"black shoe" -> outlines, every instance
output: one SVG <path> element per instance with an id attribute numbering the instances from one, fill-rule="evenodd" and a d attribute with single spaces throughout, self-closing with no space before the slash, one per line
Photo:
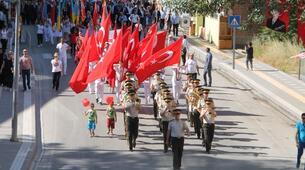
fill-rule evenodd
<path id="1" fill-rule="evenodd" d="M 208 87 L 211 87 L 211 84 L 209 84 Z"/>
<path id="2" fill-rule="evenodd" d="M 28 89 L 31 89 L 31 86 L 28 86 Z"/>
<path id="3" fill-rule="evenodd" d="M 207 86 L 207 84 L 202 85 L 205 86 Z"/>
<path id="4" fill-rule="evenodd" d="M 99 100 L 97 99 L 99 98 L 96 98 L 96 102 L 97 104 Z"/>
<path id="5" fill-rule="evenodd" d="M 137 147 L 136 146 L 136 142 L 134 141 L 132 145 L 133 145 L 133 148 Z"/>
<path id="6" fill-rule="evenodd" d="M 297 160 L 296 167 L 298 170 L 300 166 L 300 160 Z"/>

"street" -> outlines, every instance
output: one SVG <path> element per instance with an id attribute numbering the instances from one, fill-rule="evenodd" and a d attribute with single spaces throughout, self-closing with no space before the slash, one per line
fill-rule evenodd
<path id="1" fill-rule="evenodd" d="M 72 59 L 68 58 L 68 75 L 61 78 L 59 93 L 53 90 L 51 84 L 52 77 L 50 61 L 56 46 L 45 45 L 42 49 L 33 45 L 29 50 L 35 64 L 37 85 L 36 93 L 40 106 L 43 150 L 35 169 L 172 169 L 172 152 L 163 153 L 162 135 L 157 126 L 158 122 L 153 119 L 152 108 L 152 101 L 147 105 L 142 104 L 142 111 L 140 115 L 139 136 L 137 140 L 137 145 L 134 152 L 129 151 L 124 135 L 123 116 L 120 107 L 115 106 L 118 112 L 118 119 L 113 136 L 107 135 L 105 110 L 107 105 L 97 105 L 98 115 L 98 121 L 96 133 L 96 137 L 90 138 L 87 128 L 87 120 L 82 113 L 86 110 L 82 105 L 82 99 L 87 98 L 94 102 L 96 98 L 87 91 L 77 95 L 68 87 L 68 82 L 74 70 L 75 66 Z M 230 170 L 243 169 L 294 169 L 296 150 L 294 139 L 295 133 L 294 122 L 264 101 L 269 100 L 256 96 L 256 91 L 241 85 L 223 75 L 218 73 L 217 68 L 213 72 L 213 81 L 210 96 L 214 99 L 217 113 L 215 135 L 212 147 L 211 154 L 205 153 L 200 140 L 193 134 L 185 139 L 182 165 L 182 169 L 205 169 L 214 170 L 225 169 Z M 166 80 L 170 85 L 171 73 L 170 69 L 166 69 Z M 185 109 L 185 98 L 181 95 L 179 108 Z M 105 95 L 112 95 L 109 88 L 105 86 Z M 143 87 L 139 91 L 143 102 Z M 202 80 L 202 69 L 200 77 Z M 181 117 L 186 118 L 185 114 Z M 192 132 L 195 130 L 190 128 Z"/>

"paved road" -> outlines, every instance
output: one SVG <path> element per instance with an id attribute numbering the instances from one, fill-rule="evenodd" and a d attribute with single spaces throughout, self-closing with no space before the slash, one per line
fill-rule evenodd
<path id="1" fill-rule="evenodd" d="M 98 114 L 97 137 L 90 138 L 86 126 L 86 120 L 82 114 L 84 110 L 81 104 L 81 100 L 86 97 L 94 101 L 94 97 L 86 92 L 76 95 L 67 85 L 74 68 L 73 61 L 69 58 L 69 74 L 61 79 L 60 91 L 56 92 L 51 89 L 50 57 L 54 50 L 52 46 L 42 48 L 32 47 L 30 51 L 34 58 L 39 89 L 37 94 L 40 100 L 40 109 L 42 125 L 43 151 L 36 169 L 153 169 L 171 169 L 172 161 L 171 151 L 165 154 L 162 151 L 162 139 L 157 127 L 157 123 L 153 118 L 151 104 L 143 106 L 143 112 L 140 116 L 140 130 L 137 147 L 134 152 L 128 151 L 127 143 L 123 136 L 122 115 L 119 107 L 118 121 L 114 136 L 106 135 L 105 106 L 97 106 Z M 211 95 L 215 100 L 218 114 L 216 126 L 215 138 L 211 154 L 207 155 L 203 150 L 200 140 L 196 139 L 194 135 L 186 138 L 183 159 L 183 169 L 247 169 L 293 169 L 295 165 L 295 153 L 296 149 L 293 142 L 294 132 L 293 121 L 289 120 L 274 108 L 266 104 L 265 100 L 255 95 L 256 92 L 229 80 L 225 76 L 213 71 L 214 80 Z M 181 108 L 185 108 L 185 100 L 181 98 Z M 168 69 L 166 78 L 168 82 L 171 75 Z M 108 87 L 105 92 L 111 95 Z"/>

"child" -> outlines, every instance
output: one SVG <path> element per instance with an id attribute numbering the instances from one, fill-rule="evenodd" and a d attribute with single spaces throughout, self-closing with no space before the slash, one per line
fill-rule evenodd
<path id="1" fill-rule="evenodd" d="M 94 107 L 94 105 L 95 104 L 91 103 L 91 109 L 90 109 L 85 112 L 85 116 L 88 116 L 88 128 L 90 133 L 90 137 L 94 137 L 95 136 L 95 132 L 94 131 L 96 127 L 97 121 L 97 113 Z"/>
<path id="2" fill-rule="evenodd" d="M 106 111 L 107 112 L 106 116 L 107 114 L 107 126 L 108 130 L 107 134 L 109 134 L 109 132 L 112 136 L 113 134 L 113 130 L 115 127 L 115 123 L 117 120 L 115 108 L 113 106 L 113 101 L 112 101 L 108 103 L 108 107 Z"/>

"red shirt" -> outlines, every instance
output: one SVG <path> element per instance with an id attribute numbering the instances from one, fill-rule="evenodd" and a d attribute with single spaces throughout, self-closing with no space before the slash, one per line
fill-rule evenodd
<path id="1" fill-rule="evenodd" d="M 72 44 L 76 44 L 78 35 L 76 34 L 71 34 L 71 42 Z"/>

